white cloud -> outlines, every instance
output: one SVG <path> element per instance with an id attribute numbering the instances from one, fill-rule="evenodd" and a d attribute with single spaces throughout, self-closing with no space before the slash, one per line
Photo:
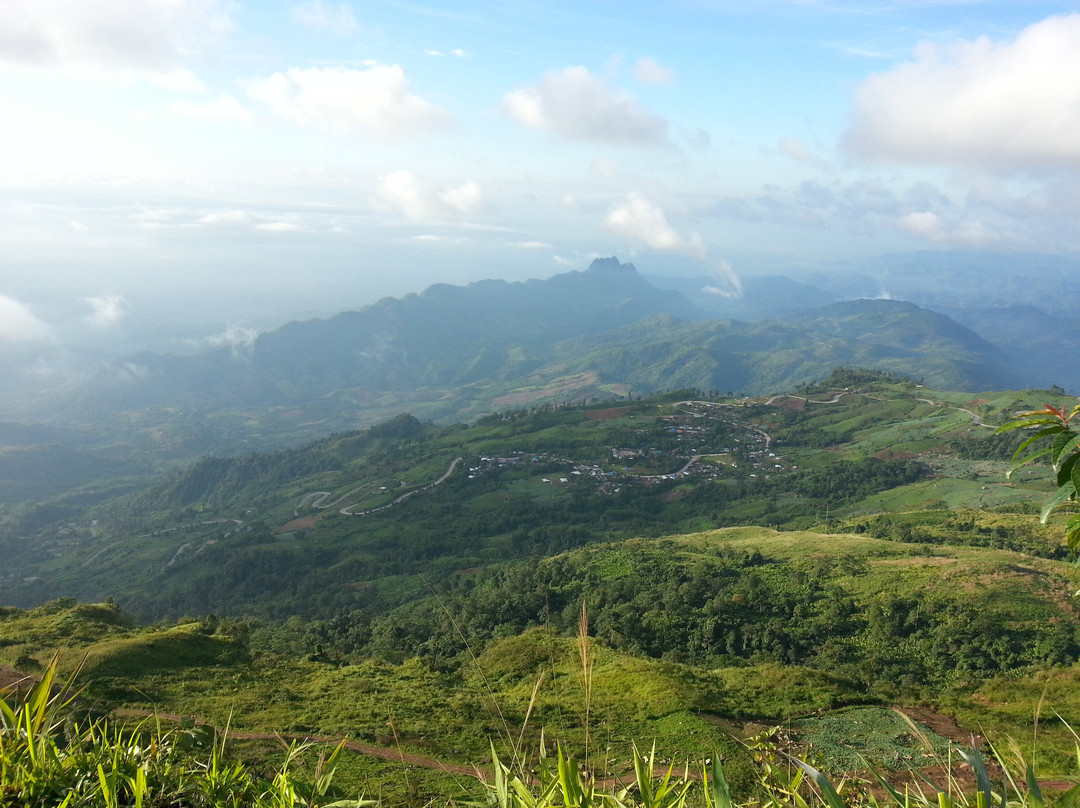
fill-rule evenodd
<path id="1" fill-rule="evenodd" d="M 76 232 L 83 233 L 89 232 L 90 228 L 86 225 L 78 220 L 73 219 L 69 221 L 69 226 L 72 230 Z"/>
<path id="2" fill-rule="evenodd" d="M 709 286 L 704 290 L 710 293 L 728 297 L 741 297 L 743 287 L 740 279 L 727 261 L 711 259 L 700 235 L 696 231 L 687 236 L 680 234 L 669 222 L 663 210 L 639 193 L 630 192 L 624 200 L 609 210 L 605 223 L 610 230 L 655 250 L 675 252 L 709 264 L 718 284 Z"/>
<path id="3" fill-rule="evenodd" d="M 1080 21 L 1080 13 L 1050 18 L 1026 27 L 1012 42 L 994 42 L 987 38 L 960 41 L 947 45 L 923 44 L 916 50 L 915 59 L 868 78 L 857 92 L 853 122 L 845 140 L 852 150 L 869 159 L 916 164 L 967 164 L 989 169 L 1031 169 L 1059 165 L 1080 166 Z"/>
<path id="4" fill-rule="evenodd" d="M 247 348 L 253 346 L 259 334 L 258 329 L 252 327 L 236 324 L 229 324 L 222 333 L 207 338 L 206 343 L 213 347 L 222 347 L 226 346 L 232 349 Z"/>
<path id="5" fill-rule="evenodd" d="M 274 221 L 272 222 L 264 222 L 256 225 L 255 229 L 261 231 L 283 233 L 310 232 L 310 228 L 304 226 L 296 223 L 283 221 Z"/>
<path id="6" fill-rule="evenodd" d="M 483 193 L 478 183 L 470 179 L 455 187 L 437 189 L 421 181 L 407 170 L 399 170 L 380 178 L 377 188 L 378 199 L 386 206 L 401 213 L 407 218 L 418 221 L 427 220 L 448 220 L 475 213 L 483 207 Z"/>
<path id="7" fill-rule="evenodd" d="M 442 204 L 457 213 L 465 215 L 479 211 L 483 205 L 483 194 L 480 185 L 470 179 L 455 188 L 450 188 L 440 192 L 438 197 Z"/>
<path id="8" fill-rule="evenodd" d="M 728 261 L 720 260 L 712 264 L 713 276 L 719 281 L 719 285 L 708 284 L 701 288 L 703 292 L 714 295 L 727 298 L 734 298 L 741 297 L 743 290 L 742 282 L 738 275 Z"/>
<path id="9" fill-rule="evenodd" d="M 615 233 L 635 240 L 653 249 L 676 252 L 703 259 L 705 252 L 700 234 L 694 233 L 688 238 L 681 235 L 670 225 L 663 210 L 637 192 L 630 192 L 624 201 L 611 208 L 605 220 L 607 227 Z"/>
<path id="10" fill-rule="evenodd" d="M 0 295 L 0 343 L 48 342 L 54 338 L 49 326 L 35 316 L 27 305 L 5 295 Z"/>
<path id="11" fill-rule="evenodd" d="M 631 146 L 659 145 L 668 143 L 668 121 L 644 108 L 630 93 L 618 90 L 583 67 L 578 66 L 545 73 L 538 85 L 512 91 L 504 96 L 503 105 L 508 114 L 527 128 L 551 132 L 558 136 L 573 140 L 595 141 L 612 145 Z"/>
<path id="12" fill-rule="evenodd" d="M 675 73 L 673 69 L 661 65 L 649 56 L 643 56 L 636 62 L 634 73 L 635 79 L 642 84 L 653 85 L 669 85 L 675 83 Z"/>
<path id="13" fill-rule="evenodd" d="M 1002 236 L 978 221 L 954 223 L 931 211 L 916 211 L 901 217 L 897 223 L 899 228 L 910 235 L 934 243 L 966 248 L 984 248 L 1003 242 Z"/>
<path id="14" fill-rule="evenodd" d="M 413 237 L 415 241 L 434 243 L 457 244 L 464 244 L 469 243 L 471 239 L 459 236 L 455 237 L 435 234 L 423 234 Z"/>
<path id="15" fill-rule="evenodd" d="M 258 329 L 240 324 L 230 324 L 220 333 L 200 339 L 186 339 L 181 341 L 182 346 L 190 350 L 199 350 L 223 348 L 228 348 L 233 358 L 238 359 L 248 359 L 260 333 Z M 137 378 L 146 375 L 146 370 L 133 365 L 131 369 L 125 368 L 131 376 Z"/>
<path id="16" fill-rule="evenodd" d="M 180 65 L 183 54 L 197 49 L 231 27 L 224 3 L 214 0 L 5 0 L 0 6 L 0 61 L 47 69 L 99 72 L 150 78 L 177 89 L 198 89 L 202 84 Z"/>
<path id="17" fill-rule="evenodd" d="M 427 55 L 439 57 L 446 56 L 453 56 L 459 58 L 468 58 L 468 53 L 462 49 L 457 48 L 448 52 L 432 49 L 424 50 Z"/>
<path id="18" fill-rule="evenodd" d="M 247 122 L 252 118 L 247 110 L 231 95 L 223 94 L 214 101 L 204 104 L 194 104 L 183 102 L 174 103 L 171 107 L 172 111 L 185 116 L 201 120 L 209 120 Z"/>
<path id="19" fill-rule="evenodd" d="M 356 32 L 359 27 L 350 4 L 346 3 L 328 3 L 321 0 L 312 0 L 292 7 L 292 15 L 299 23 L 314 29 L 327 30 L 346 37 Z"/>
<path id="20" fill-rule="evenodd" d="M 312 68 L 296 68 L 262 79 L 247 82 L 247 90 L 252 97 L 266 104 L 279 115 L 302 126 L 344 134 L 363 128 L 379 138 L 422 137 L 444 127 L 451 121 L 449 113 L 413 93 L 401 67 L 396 65 L 383 65 L 361 70 L 344 67 Z"/>
<path id="21" fill-rule="evenodd" d="M 114 295 L 93 296 L 86 299 L 92 310 L 91 314 L 85 318 L 88 324 L 99 327 L 112 327 L 117 325 L 123 318 L 125 311 L 125 302 L 122 297 Z"/>
<path id="22" fill-rule="evenodd" d="M 197 223 L 207 225 L 246 225 L 252 223 L 252 217 L 247 211 L 240 209 L 235 210 L 215 212 L 203 216 L 197 219 Z"/>

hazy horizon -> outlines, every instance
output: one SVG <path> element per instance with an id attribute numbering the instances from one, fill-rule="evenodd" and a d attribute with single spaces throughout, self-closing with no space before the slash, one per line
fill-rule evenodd
<path id="1" fill-rule="evenodd" d="M 0 96 L 5 110 L 0 167 L 0 359 L 46 374 L 59 355 L 114 354 L 139 348 L 180 350 L 421 290 L 433 283 L 465 284 L 487 278 L 523 280 L 586 267 L 593 257 L 616 255 L 650 275 L 706 276 L 735 293 L 742 275 L 859 265 L 880 254 L 955 250 L 1076 257 L 1080 250 L 1080 14 L 1070 2 L 831 3 L 777 0 L 747 7 L 729 2 L 613 3 L 472 2 L 463 5 L 325 2 L 258 4 L 212 0 L 12 1 L 0 10 Z"/>

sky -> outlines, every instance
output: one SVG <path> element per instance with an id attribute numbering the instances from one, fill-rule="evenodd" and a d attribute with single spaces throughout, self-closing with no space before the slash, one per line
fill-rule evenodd
<path id="1" fill-rule="evenodd" d="M 5 0 L 0 5 L 0 356 L 46 374 L 50 358 L 82 350 L 183 349 L 249 342 L 260 329 L 420 290 L 435 282 L 460 284 L 495 277 L 517 280 L 584 268 L 594 256 L 618 255 L 648 274 L 711 277 L 717 290 L 736 295 L 744 275 L 926 249 L 1080 255 L 1080 2 L 956 0 L 521 0 L 397 1 L 95 0 Z"/>

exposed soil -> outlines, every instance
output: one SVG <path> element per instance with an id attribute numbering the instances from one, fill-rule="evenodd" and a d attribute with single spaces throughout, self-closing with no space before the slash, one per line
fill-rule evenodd
<path id="1" fill-rule="evenodd" d="M 305 529 L 315 529 L 319 517 L 315 517 L 304 517 L 292 520 L 278 528 L 275 532 L 277 534 L 295 531 Z"/>
<path id="2" fill-rule="evenodd" d="M 337 744 L 344 740 L 346 749 L 359 753 L 423 768 L 445 771 L 450 773 L 474 776 L 482 773 L 476 767 L 444 762 L 431 757 L 414 754 L 397 748 L 385 747 L 336 737 L 287 733 L 247 732 L 229 729 L 229 737 L 238 740 L 277 740 Z M 194 717 L 163 713 L 154 713 L 145 710 L 119 709 L 112 713 L 117 716 L 144 717 L 154 716 L 163 720 L 180 723 L 193 721 L 196 726 L 204 726 L 208 723 Z"/>
<path id="3" fill-rule="evenodd" d="M 11 667 L 0 664 L 0 691 L 12 690 L 23 691 L 28 689 L 34 685 L 37 681 L 37 677 L 23 673 Z"/>
<path id="4" fill-rule="evenodd" d="M 564 397 L 579 390 L 585 389 L 598 383 L 599 378 L 596 373 L 582 373 L 563 379 L 560 384 L 548 386 L 540 389 L 507 394 L 496 398 L 493 402 L 497 407 L 506 407 L 527 405 L 539 400 L 560 396 Z"/>
<path id="5" fill-rule="evenodd" d="M 945 715 L 926 706 L 915 706 L 893 708 L 899 713 L 916 722 L 925 726 L 938 735 L 958 744 L 968 746 L 985 744 L 985 740 L 982 736 L 963 730 L 953 717 Z"/>
<path id="6" fill-rule="evenodd" d="M 603 421 L 616 419 L 621 417 L 630 411 L 631 407 L 622 407 L 620 408 L 611 408 L 599 410 L 587 410 L 585 413 L 587 420 Z"/>

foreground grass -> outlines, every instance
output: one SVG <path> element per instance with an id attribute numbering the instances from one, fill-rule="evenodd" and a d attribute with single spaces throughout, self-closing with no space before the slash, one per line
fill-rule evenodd
<path id="1" fill-rule="evenodd" d="M 659 765 L 655 745 L 647 755 L 633 743 L 621 777 L 598 783 L 588 758 L 582 763 L 568 756 L 560 745 L 552 753 L 541 739 L 538 756 L 528 755 L 520 744 L 504 763 L 491 745 L 489 764 L 466 784 L 429 797 L 412 787 L 404 799 L 383 800 L 346 796 L 334 785 L 335 774 L 345 743 L 321 751 L 313 766 L 303 771 L 304 757 L 315 744 L 288 743 L 282 762 L 271 772 L 257 773 L 257 768 L 227 752 L 225 735 L 206 729 L 163 729 L 160 722 L 146 722 L 124 730 L 102 719 L 79 722 L 73 717 L 81 711 L 69 684 L 57 685 L 55 661 L 25 695 L 16 691 L 0 697 L 0 806 L 6 808 L 168 806 L 224 806 L 260 808 L 358 808 L 382 804 L 432 805 L 437 803 L 500 808 L 775 808 L 844 808 L 848 806 L 895 806 L 899 808 L 950 808 L 954 806 L 1043 808 L 1045 801 L 1030 765 L 1020 756 L 1012 768 L 998 755 L 1001 777 L 995 786 L 979 750 L 956 750 L 971 772 L 958 778 L 959 767 L 945 767 L 940 786 L 927 778 L 901 790 L 876 775 L 876 789 L 846 778 L 836 786 L 816 766 L 783 752 L 774 741 L 775 730 L 762 733 L 747 744 L 755 760 L 755 781 L 748 797 L 735 797 L 718 753 L 677 773 L 675 764 Z M 928 744 L 920 753 L 930 762 L 941 759 L 939 750 Z"/>
<path id="2" fill-rule="evenodd" d="M 284 761 L 270 776 L 260 776 L 241 763 L 225 759 L 225 741 L 212 732 L 173 730 L 164 732 L 159 725 L 147 722 L 125 730 L 101 720 L 76 721 L 75 693 L 55 681 L 55 662 L 23 697 L 16 694 L 0 701 L 0 806 L 19 808 L 154 806 L 247 806 L 254 808 L 282 808 L 299 805 L 356 808 L 373 803 L 360 799 L 343 799 L 333 792 L 332 782 L 342 744 L 320 757 L 311 776 L 298 775 L 296 769 L 306 747 L 292 743 L 283 755 Z"/>

